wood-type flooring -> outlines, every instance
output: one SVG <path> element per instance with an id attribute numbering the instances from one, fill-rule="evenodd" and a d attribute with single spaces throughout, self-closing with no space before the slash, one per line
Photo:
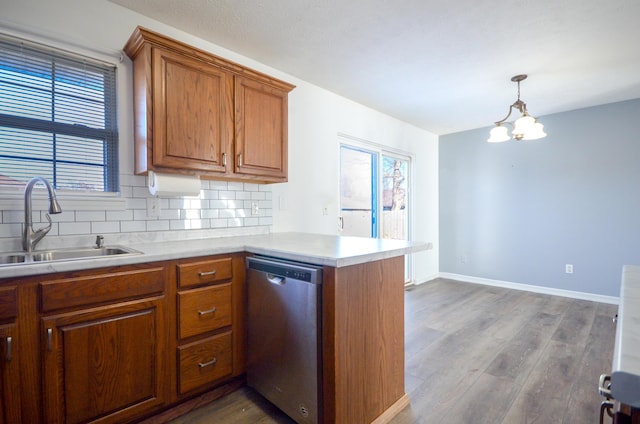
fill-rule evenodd
<path id="1" fill-rule="evenodd" d="M 405 295 L 405 387 L 412 403 L 393 419 L 392 424 L 466 423 L 473 424 L 561 423 L 572 424 L 598 423 L 600 400 L 597 387 L 600 374 L 610 372 L 615 334 L 615 325 L 612 320 L 618 306 L 494 287 L 438 279 L 424 284 L 407 288 Z M 294 423 L 291 420 L 249 388 L 243 388 L 174 420 L 171 424 L 248 423 Z"/>

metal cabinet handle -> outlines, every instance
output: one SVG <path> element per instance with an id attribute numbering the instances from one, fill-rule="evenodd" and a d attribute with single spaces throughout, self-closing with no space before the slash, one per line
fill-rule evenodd
<path id="1" fill-rule="evenodd" d="M 210 314 L 216 312 L 216 308 L 215 306 L 211 308 L 212 309 L 201 311 L 199 309 L 198 314 L 200 316 L 207 314 Z"/>
<path id="2" fill-rule="evenodd" d="M 604 424 L 604 414 L 606 410 L 608 416 L 612 418 L 614 417 L 613 409 L 615 404 L 609 401 L 604 401 L 601 403 L 600 412 L 600 419 L 599 424 Z"/>
<path id="3" fill-rule="evenodd" d="M 613 323 L 617 323 L 618 319 L 618 314 L 615 314 L 613 318 L 612 317 Z"/>
<path id="4" fill-rule="evenodd" d="M 242 153 L 239 153 L 238 156 L 238 166 L 239 168 L 243 166 Z"/>
<path id="5" fill-rule="evenodd" d="M 213 365 L 214 364 L 217 362 L 217 358 L 214 357 L 211 361 L 203 363 L 200 363 L 198 364 L 199 368 L 202 368 Z"/>
<path id="6" fill-rule="evenodd" d="M 222 154 L 222 163 L 225 168 L 226 168 L 227 164 L 227 157 L 226 152 Z"/>
<path id="7" fill-rule="evenodd" d="M 12 360 L 12 337 L 7 337 L 6 340 L 6 354 L 5 359 L 8 363 L 9 362 Z"/>
<path id="8" fill-rule="evenodd" d="M 207 276 L 215 275 L 217 271 L 215 270 L 211 270 L 213 271 L 203 272 L 199 272 L 198 274 L 200 277 Z"/>
<path id="9" fill-rule="evenodd" d="M 602 374 L 600 377 L 599 382 L 599 387 L 598 385 L 600 395 L 604 397 L 608 400 L 612 399 L 611 389 L 610 391 L 611 385 L 611 375 L 606 374 Z"/>
<path id="10" fill-rule="evenodd" d="M 52 342 L 53 330 L 50 328 L 48 328 L 47 331 L 47 342 L 48 350 L 50 353 L 53 349 Z"/>

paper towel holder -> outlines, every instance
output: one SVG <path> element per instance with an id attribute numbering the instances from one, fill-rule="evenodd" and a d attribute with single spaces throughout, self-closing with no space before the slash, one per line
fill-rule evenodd
<path id="1" fill-rule="evenodd" d="M 151 195 L 158 197 L 196 197 L 200 195 L 201 184 L 199 175 L 164 174 L 161 174 L 150 170 L 147 177 L 148 188 Z"/>

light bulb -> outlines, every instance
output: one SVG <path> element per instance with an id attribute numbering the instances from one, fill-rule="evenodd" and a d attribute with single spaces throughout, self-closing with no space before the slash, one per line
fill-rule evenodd
<path id="1" fill-rule="evenodd" d="M 508 131 L 506 127 L 499 125 L 495 126 L 490 132 L 490 136 L 488 140 L 487 141 L 491 143 L 494 143 L 508 141 L 510 138 L 508 134 Z"/>

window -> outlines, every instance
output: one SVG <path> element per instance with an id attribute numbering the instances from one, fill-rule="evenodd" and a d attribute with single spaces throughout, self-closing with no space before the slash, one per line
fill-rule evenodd
<path id="1" fill-rule="evenodd" d="M 116 66 L 21 40 L 0 35 L 0 187 L 22 187 L 34 176 L 42 176 L 51 182 L 56 189 L 65 189 L 102 192 L 117 192 L 119 187 L 116 116 L 116 88 L 115 84 Z"/>

